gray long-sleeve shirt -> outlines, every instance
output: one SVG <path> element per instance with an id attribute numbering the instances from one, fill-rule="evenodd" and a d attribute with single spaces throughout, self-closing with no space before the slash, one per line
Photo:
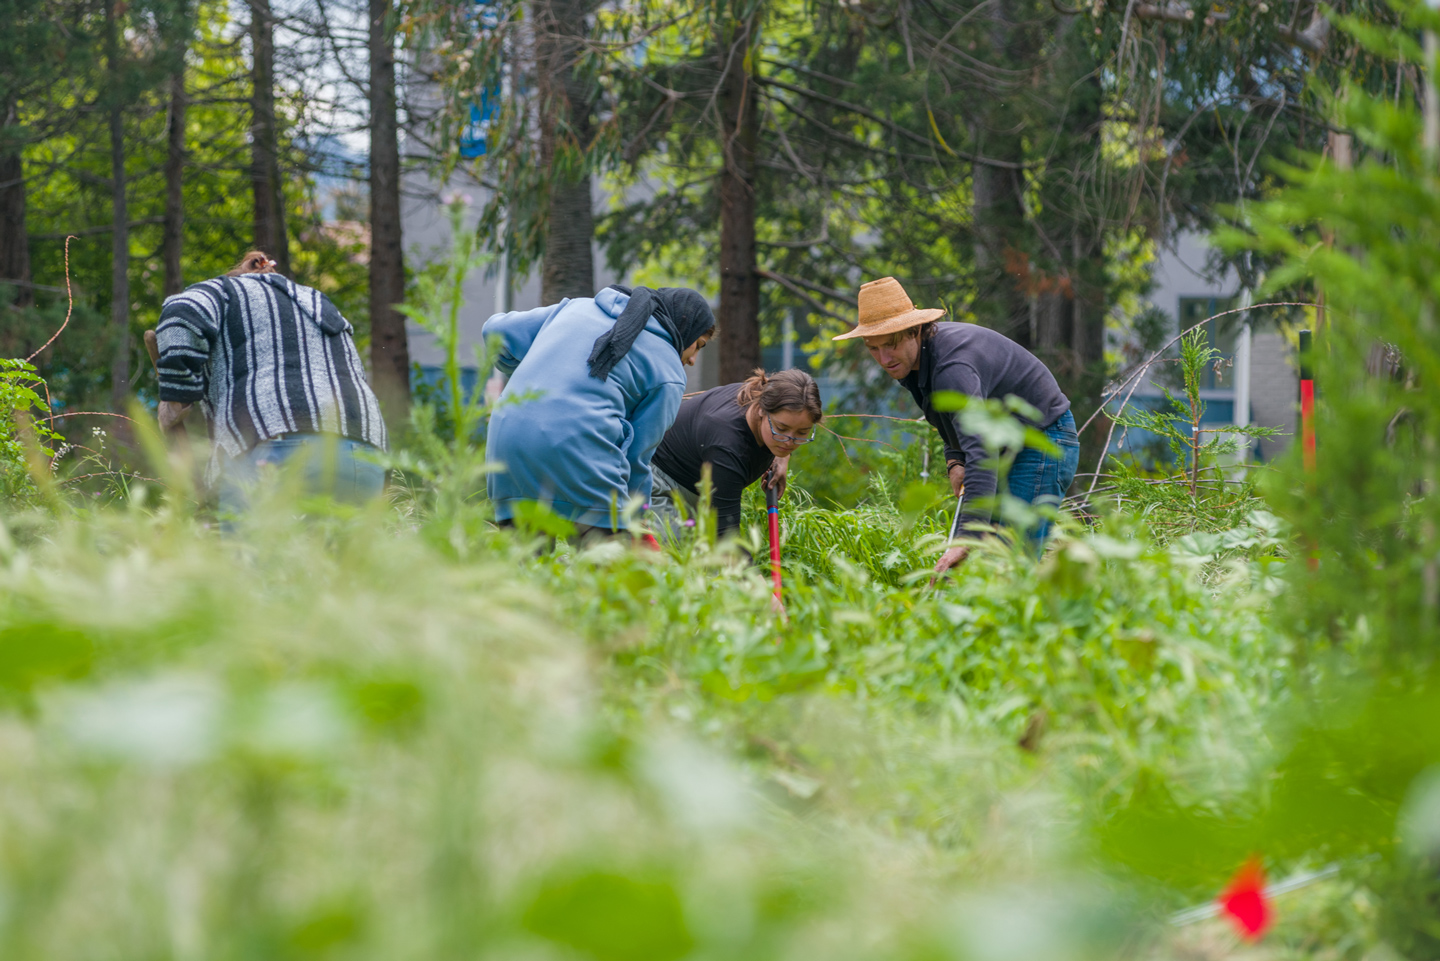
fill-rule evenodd
<path id="1" fill-rule="evenodd" d="M 965 465 L 965 518 L 990 520 L 991 508 L 978 502 L 994 497 L 997 485 L 995 471 L 980 466 L 988 456 L 981 438 L 962 431 L 956 413 L 935 411 L 931 402 L 936 391 L 950 391 L 983 399 L 1002 399 L 1013 394 L 1040 410 L 1040 420 L 1032 426 L 1048 428 L 1070 408 L 1070 402 L 1047 367 L 1027 350 L 995 330 L 968 323 L 938 322 L 933 338 L 922 341 L 918 368 L 901 380 L 922 410 L 927 421 L 942 435 L 947 459 L 957 459 Z"/>

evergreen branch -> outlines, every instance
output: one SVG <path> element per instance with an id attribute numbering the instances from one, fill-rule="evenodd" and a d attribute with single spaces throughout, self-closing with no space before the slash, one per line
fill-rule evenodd
<path id="1" fill-rule="evenodd" d="M 771 85 L 857 114 L 873 121 L 912 141 L 932 149 L 936 145 L 927 137 L 922 136 L 859 105 L 767 76 L 755 78 L 758 84 Z M 962 151 L 949 150 L 949 152 L 973 162 L 1006 169 L 1021 170 L 1028 169 L 1031 165 L 981 156 Z"/>
<path id="2" fill-rule="evenodd" d="M 767 98 L 785 107 L 797 116 L 824 132 L 826 136 L 853 147 L 891 158 L 913 160 L 931 164 L 937 164 L 941 162 L 932 156 L 905 153 L 869 144 L 830 126 L 782 97 L 768 93 Z"/>

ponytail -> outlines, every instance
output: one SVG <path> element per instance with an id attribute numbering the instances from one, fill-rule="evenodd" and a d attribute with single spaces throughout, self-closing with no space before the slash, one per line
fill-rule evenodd
<path id="1" fill-rule="evenodd" d="M 275 273 L 276 262 L 270 258 L 268 254 L 258 250 L 252 250 L 243 256 L 239 262 L 227 272 L 226 276 L 238 276 L 253 273 Z"/>
<path id="2" fill-rule="evenodd" d="M 758 403 L 762 411 L 769 415 L 785 410 L 803 411 L 817 424 L 823 419 L 823 411 L 818 385 L 809 373 L 796 369 L 785 370 L 769 375 L 762 369 L 757 368 L 751 377 L 743 382 L 736 398 L 738 406 L 746 407 Z"/>

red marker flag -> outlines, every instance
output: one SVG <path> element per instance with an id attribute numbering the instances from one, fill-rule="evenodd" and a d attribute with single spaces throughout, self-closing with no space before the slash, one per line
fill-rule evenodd
<path id="1" fill-rule="evenodd" d="M 1242 938 L 1252 941 L 1259 940 L 1273 923 L 1274 916 L 1270 901 L 1266 894 L 1264 871 L 1258 859 L 1252 858 L 1237 873 L 1218 899 L 1221 911 L 1232 920 Z"/>

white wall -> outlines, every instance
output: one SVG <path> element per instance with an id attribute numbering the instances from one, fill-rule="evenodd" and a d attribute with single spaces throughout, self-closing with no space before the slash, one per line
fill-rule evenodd
<path id="1" fill-rule="evenodd" d="M 1277 427 L 1293 436 L 1297 420 L 1298 376 L 1293 353 L 1280 333 L 1261 327 L 1251 335 L 1249 367 L 1249 422 L 1258 426 Z M 1206 278 L 1205 267 L 1210 247 L 1205 235 L 1182 233 L 1173 238 L 1173 246 L 1159 251 L 1153 274 L 1155 285 L 1147 299 L 1172 317 L 1172 331 L 1178 333 L 1179 300 L 1192 297 L 1225 299 L 1237 297 L 1239 282 L 1234 270 L 1228 272 L 1217 281 Z M 1260 442 L 1258 453 L 1261 459 L 1271 459 L 1291 443 L 1290 435 Z M 1243 403 L 1245 391 L 1217 391 L 1208 393 L 1235 397 Z M 1237 410 L 1237 420 L 1245 420 Z"/>
<path id="2" fill-rule="evenodd" d="M 467 215 L 472 226 L 491 191 L 458 174 L 450 184 L 442 186 L 422 177 L 406 177 L 402 195 L 402 230 L 407 266 L 414 270 L 447 256 L 451 241 L 449 215 L 440 197 L 456 190 L 473 198 Z M 471 274 L 464 287 L 465 299 L 460 318 L 462 333 L 462 362 L 473 367 L 474 347 L 480 344 L 480 327 L 497 309 L 498 278 L 494 264 Z M 422 366 L 439 365 L 444 359 L 431 334 L 412 320 L 406 320 L 411 361 Z M 513 308 L 523 309 L 540 305 L 540 282 L 538 273 L 511 284 L 511 303 Z"/>
<path id="3" fill-rule="evenodd" d="M 1277 427 L 1284 431 L 1284 436 L 1260 440 L 1257 453 L 1262 460 L 1271 460 L 1291 444 L 1298 428 L 1298 402 L 1299 380 L 1294 353 L 1280 332 L 1264 331 L 1254 334 L 1252 345 L 1251 408 L 1252 423 L 1260 426 Z"/>
<path id="4" fill-rule="evenodd" d="M 1207 280 L 1203 272 L 1210 246 L 1204 235 L 1186 232 L 1174 236 L 1173 249 L 1160 249 L 1152 275 L 1156 284 L 1148 299 L 1175 318 L 1180 298 L 1197 297 L 1209 297 L 1228 298 L 1237 295 L 1240 282 L 1232 269 L 1218 282 Z"/>

